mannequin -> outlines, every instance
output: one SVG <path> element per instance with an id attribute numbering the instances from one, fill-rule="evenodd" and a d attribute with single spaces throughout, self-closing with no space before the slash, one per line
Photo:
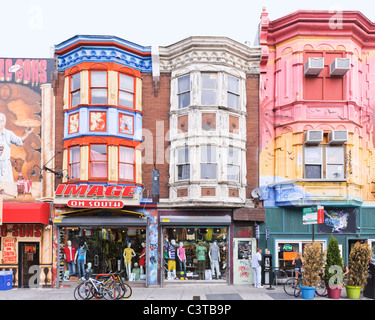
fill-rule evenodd
<path id="1" fill-rule="evenodd" d="M 197 257 L 198 261 L 198 279 L 200 280 L 204 280 L 204 276 L 206 261 L 206 256 L 207 248 L 204 246 L 203 246 L 201 242 L 200 242 L 196 248 Z"/>
<path id="2" fill-rule="evenodd" d="M 75 254 L 75 261 L 77 264 L 79 276 L 80 279 L 83 280 L 85 279 L 85 271 L 86 257 L 86 253 L 85 244 L 82 244 Z"/>
<path id="3" fill-rule="evenodd" d="M 69 271 L 69 280 L 70 278 L 70 277 L 76 275 L 75 265 L 75 261 L 76 248 L 74 247 L 72 247 L 71 242 L 69 239 L 67 242 L 67 247 L 64 248 L 64 258 L 67 264 L 68 269 Z"/>
<path id="4" fill-rule="evenodd" d="M 136 254 L 135 255 L 134 249 L 131 248 L 131 244 L 132 243 L 128 242 L 128 247 L 124 249 L 124 253 L 123 253 L 125 268 L 128 278 L 129 279 L 130 279 L 131 271 L 131 260 Z"/>
<path id="5" fill-rule="evenodd" d="M 212 279 L 214 279 L 214 274 L 215 276 L 214 269 L 216 269 L 216 277 L 217 279 L 221 279 L 221 274 L 219 269 L 220 255 L 220 249 L 218 246 L 216 241 L 214 241 L 211 245 L 209 251 L 208 255 L 209 255 L 211 265 Z"/>
<path id="6" fill-rule="evenodd" d="M 133 279 L 137 281 L 140 280 L 140 268 L 138 267 L 138 263 L 135 262 L 134 264 L 134 268 L 132 269 L 132 273 L 135 274 L 135 279 Z"/>
<path id="7" fill-rule="evenodd" d="M 182 275 L 182 270 L 184 270 L 184 277 L 186 277 L 186 261 L 185 248 L 183 246 L 183 242 L 180 242 L 179 248 L 177 250 L 177 256 L 179 261 L 180 267 L 180 271 Z"/>
<path id="8" fill-rule="evenodd" d="M 141 254 L 139 258 L 140 274 L 144 274 L 145 258 L 145 243 L 143 242 L 142 241 L 141 245 L 143 248 Z"/>
<path id="9" fill-rule="evenodd" d="M 168 248 L 168 271 L 171 272 L 172 270 L 173 277 L 174 279 L 178 279 L 176 275 L 176 260 L 175 262 L 176 251 L 175 247 L 176 243 L 174 239 L 172 239 Z"/>
<path id="10" fill-rule="evenodd" d="M 92 264 L 93 263 L 89 262 L 87 264 L 87 268 L 85 272 L 88 276 L 89 277 L 91 277 L 92 273 L 93 273 Z"/>

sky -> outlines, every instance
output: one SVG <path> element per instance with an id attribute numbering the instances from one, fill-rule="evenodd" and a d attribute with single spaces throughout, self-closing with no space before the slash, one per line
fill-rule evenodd
<path id="1" fill-rule="evenodd" d="M 225 36 L 242 43 L 249 41 L 252 46 L 255 38 L 263 6 L 268 10 L 270 20 L 274 20 L 300 9 L 311 10 L 328 10 L 332 11 L 353 10 L 361 11 L 370 20 L 375 22 L 375 2 L 368 0 L 335 0 L 312 0 L 308 1 L 294 0 L 193 0 L 186 1 L 176 0 L 144 0 L 140 1 L 120 0 L 63 0 L 59 1 L 51 0 L 2 0 L 0 6 L 0 57 L 43 58 L 50 58 L 53 46 L 79 34 L 84 35 L 107 35 L 116 36 L 143 46 L 167 46 L 191 36 Z"/>

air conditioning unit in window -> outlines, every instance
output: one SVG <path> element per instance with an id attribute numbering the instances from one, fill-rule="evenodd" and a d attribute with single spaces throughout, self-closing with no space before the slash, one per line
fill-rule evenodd
<path id="1" fill-rule="evenodd" d="M 348 139 L 348 131 L 346 130 L 334 130 L 329 133 L 329 143 L 332 145 L 337 145 L 344 144 Z"/>
<path id="2" fill-rule="evenodd" d="M 305 133 L 305 144 L 312 145 L 318 145 L 323 139 L 323 130 L 310 130 Z"/>
<path id="3" fill-rule="evenodd" d="M 343 76 L 350 68 L 351 63 L 350 58 L 335 58 L 333 62 L 331 63 L 330 68 L 330 75 L 333 76 Z"/>
<path id="4" fill-rule="evenodd" d="M 304 66 L 304 75 L 313 76 L 318 76 L 320 73 L 324 68 L 324 58 L 320 57 L 309 57 Z"/>

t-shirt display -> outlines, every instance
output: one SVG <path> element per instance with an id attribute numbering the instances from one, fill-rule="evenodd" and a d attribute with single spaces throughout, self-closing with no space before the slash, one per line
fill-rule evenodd
<path id="1" fill-rule="evenodd" d="M 204 280 L 208 277 L 201 277 L 202 268 L 206 274 L 211 272 L 211 260 L 216 260 L 218 260 L 221 276 L 221 280 L 216 277 L 212 281 L 222 281 L 227 279 L 228 269 L 226 262 L 226 253 L 228 249 L 227 239 L 228 227 L 222 228 L 213 226 L 207 227 L 181 227 L 165 228 L 163 236 L 164 241 L 163 245 L 164 251 L 163 255 L 164 257 L 165 269 L 164 276 L 166 280 L 172 281 L 170 274 L 168 275 L 168 264 L 170 260 L 170 255 L 175 256 L 176 266 L 176 273 L 179 277 L 172 279 L 174 281 L 180 278 L 182 280 Z M 186 258 L 183 264 L 175 255 L 183 257 L 183 251 Z M 170 245 L 172 239 L 180 243 L 175 247 Z M 185 235 L 180 242 L 181 235 Z M 211 258 L 209 260 L 208 252 Z"/>

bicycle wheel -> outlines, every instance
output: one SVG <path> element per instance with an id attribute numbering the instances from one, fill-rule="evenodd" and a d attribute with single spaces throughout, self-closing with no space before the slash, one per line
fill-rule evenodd
<path id="1" fill-rule="evenodd" d="M 323 280 L 317 285 L 315 293 L 319 296 L 324 297 L 328 295 L 328 294 L 324 280 Z"/>
<path id="2" fill-rule="evenodd" d="M 132 290 L 131 286 L 126 283 L 122 282 L 120 284 L 121 291 L 122 290 L 120 299 L 121 298 L 129 298 L 132 294 Z"/>
<path id="3" fill-rule="evenodd" d="M 284 284 L 284 289 L 285 293 L 286 293 L 291 296 L 295 295 L 294 294 L 295 280 L 295 278 L 291 278 L 287 280 Z"/>
<path id="4" fill-rule="evenodd" d="M 109 282 L 102 286 L 103 297 L 107 300 L 112 300 L 119 299 L 120 296 L 121 298 L 121 290 L 119 286 L 114 282 L 112 281 L 113 282 Z"/>
<path id="5" fill-rule="evenodd" d="M 301 292 L 301 287 L 300 289 L 301 281 L 302 280 L 298 280 L 297 283 L 294 288 L 294 295 L 295 297 L 299 297 L 299 296 Z"/>
<path id="6" fill-rule="evenodd" d="M 95 294 L 95 290 L 93 286 L 90 282 L 83 282 L 77 286 L 74 293 L 76 299 L 76 294 L 83 300 L 87 300 L 91 299 L 94 295 Z M 77 300 L 79 300 L 78 298 Z"/>

